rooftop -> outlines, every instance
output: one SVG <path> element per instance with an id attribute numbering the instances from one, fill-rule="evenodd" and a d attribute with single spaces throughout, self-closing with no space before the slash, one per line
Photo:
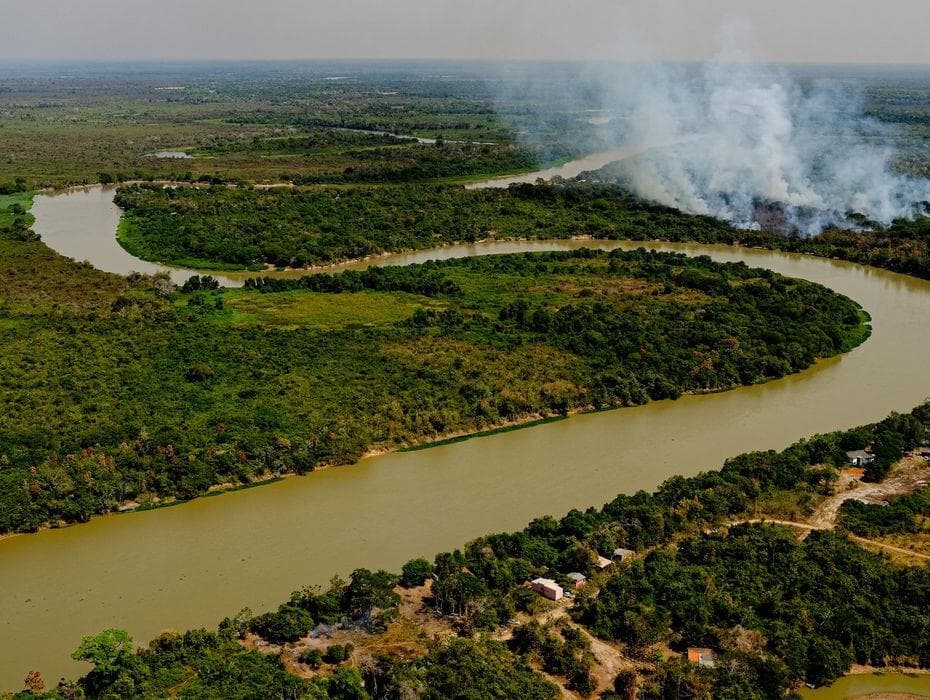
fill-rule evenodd
<path id="1" fill-rule="evenodd" d="M 714 666 L 716 657 L 714 651 L 708 648 L 688 648 L 687 653 L 687 657 L 689 662 L 697 664 L 701 666 L 710 667 Z"/>

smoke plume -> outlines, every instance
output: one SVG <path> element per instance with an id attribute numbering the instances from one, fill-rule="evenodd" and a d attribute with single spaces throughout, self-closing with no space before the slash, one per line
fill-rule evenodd
<path id="1" fill-rule="evenodd" d="M 542 105 L 540 112 L 527 111 L 520 127 L 523 138 L 537 147 L 544 156 L 566 154 L 626 148 L 641 155 L 615 163 L 592 177 L 617 179 L 640 197 L 690 213 L 715 216 L 743 228 L 771 228 L 813 236 L 830 226 L 860 229 L 926 214 L 930 192 L 930 181 L 898 172 L 893 167 L 900 140 L 894 126 L 866 116 L 866 96 L 869 85 L 888 80 L 891 74 L 810 67 L 781 67 L 752 62 L 737 48 L 727 48 L 718 58 L 704 64 L 638 63 L 590 63 L 579 66 L 512 67 L 500 78 L 498 100 L 506 113 L 515 114 L 525 105 Z M 726 47 L 742 44 L 731 36 L 749 32 L 735 31 L 722 41 Z M 568 121 L 569 113 L 588 130 L 574 131 Z"/>
<path id="2" fill-rule="evenodd" d="M 863 116 L 863 101 L 859 91 L 844 83 L 810 82 L 804 85 L 786 70 L 754 64 L 716 61 L 699 68 L 643 67 L 638 80 L 625 79 L 611 89 L 628 116 L 626 140 L 655 147 L 648 152 L 614 166 L 614 173 L 637 195 L 694 214 L 708 214 L 749 229 L 769 224 L 804 234 L 815 234 L 830 226 L 859 227 L 863 219 L 885 226 L 897 218 L 912 218 L 923 213 L 926 200 L 930 200 L 930 182 L 894 172 L 891 165 L 895 152 L 893 133 L 888 127 Z"/>

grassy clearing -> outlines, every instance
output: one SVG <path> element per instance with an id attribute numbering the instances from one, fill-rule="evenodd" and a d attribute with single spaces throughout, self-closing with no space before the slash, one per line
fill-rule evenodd
<path id="1" fill-rule="evenodd" d="M 34 193 L 27 192 L 8 195 L 0 195 L 0 228 L 6 227 L 12 224 L 17 215 L 13 214 L 10 208 L 17 204 L 27 211 L 32 207 Z M 31 215 L 28 216 L 31 222 Z"/>
<path id="2" fill-rule="evenodd" d="M 338 294 L 309 293 L 300 291 L 271 294 L 238 290 L 228 290 L 223 293 L 223 304 L 229 313 L 220 317 L 221 322 L 237 325 L 260 325 L 268 327 L 290 328 L 303 327 L 328 330 L 342 328 L 389 325 L 409 318 L 420 307 L 440 308 L 444 306 L 431 299 L 408 294 L 368 291 Z"/>

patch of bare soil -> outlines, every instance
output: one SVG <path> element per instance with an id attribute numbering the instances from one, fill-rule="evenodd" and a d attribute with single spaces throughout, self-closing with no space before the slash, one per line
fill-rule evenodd
<path id="1" fill-rule="evenodd" d="M 319 626 L 308 635 L 296 642 L 282 645 L 271 644 L 252 634 L 247 634 L 241 643 L 244 647 L 280 657 L 285 667 L 290 673 L 307 678 L 323 671 L 331 671 L 336 667 L 324 665 L 319 669 L 313 669 L 299 661 L 299 657 L 305 650 L 312 649 L 325 652 L 329 646 L 350 644 L 355 648 L 347 664 L 363 666 L 381 655 L 401 660 L 408 660 L 427 654 L 429 643 L 455 637 L 456 633 L 449 622 L 435 614 L 426 602 L 431 594 L 431 579 L 424 586 L 410 589 L 398 588 L 394 590 L 402 597 L 396 617 L 387 627 L 386 631 L 373 634 L 359 628 L 345 628 L 338 626 Z"/>
<path id="2" fill-rule="evenodd" d="M 799 539 L 803 539 L 813 531 L 833 529 L 836 525 L 839 509 L 845 501 L 854 500 L 869 504 L 886 505 L 892 497 L 916 492 L 930 484 L 930 462 L 916 454 L 911 454 L 904 457 L 892 470 L 885 480 L 879 483 L 867 483 L 845 472 L 837 482 L 834 494 L 820 503 L 806 522 L 781 520 L 762 517 L 727 523 L 727 527 L 742 523 L 767 523 L 787 526 L 800 530 Z M 905 542 L 894 538 L 865 538 L 850 534 L 850 538 L 869 550 L 884 552 L 891 555 L 892 560 L 910 564 L 917 560 L 930 563 L 930 554 L 919 551 L 924 541 L 920 536 L 912 536 Z"/>
<path id="3" fill-rule="evenodd" d="M 918 455 L 907 455 L 894 468 L 884 481 L 877 483 L 867 483 L 848 475 L 840 475 L 834 494 L 820 504 L 808 520 L 809 524 L 819 529 L 828 529 L 835 526 L 839 510 L 843 503 L 849 500 L 854 500 L 869 504 L 887 504 L 889 497 L 912 493 L 930 484 L 930 462 Z"/>
<path id="4" fill-rule="evenodd" d="M 591 697 L 596 697 L 600 694 L 612 690 L 615 678 L 623 669 L 643 669 L 646 664 L 625 655 L 618 645 L 612 644 L 593 636 L 584 628 L 571 620 L 568 614 L 572 601 L 564 599 L 549 609 L 536 615 L 521 614 L 516 620 L 521 624 L 534 621 L 544 626 L 555 623 L 565 624 L 581 632 L 589 644 L 595 662 L 591 670 L 596 686 L 596 691 Z M 566 688 L 566 679 L 548 674 L 537 665 L 536 669 L 559 687 L 561 697 L 574 699 L 583 697 Z M 503 627 L 493 636 L 500 641 L 506 641 L 513 637 L 513 627 Z"/>

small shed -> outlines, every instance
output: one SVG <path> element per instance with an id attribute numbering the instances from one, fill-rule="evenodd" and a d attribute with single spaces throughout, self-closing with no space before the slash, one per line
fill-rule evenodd
<path id="1" fill-rule="evenodd" d="M 622 562 L 634 556 L 635 556 L 635 551 L 619 547 L 613 551 L 614 560 Z"/>
<path id="2" fill-rule="evenodd" d="M 551 579 L 537 578 L 532 581 L 531 585 L 534 590 L 542 596 L 550 600 L 557 601 L 562 599 L 564 595 L 563 588 Z"/>
<path id="3" fill-rule="evenodd" d="M 578 588 L 584 585 L 587 581 L 587 577 L 579 572 L 574 572 L 567 574 L 567 578 L 571 581 L 574 587 Z"/>
<path id="4" fill-rule="evenodd" d="M 851 451 L 846 453 L 848 464 L 849 464 L 855 467 L 863 467 L 872 464 L 875 460 L 875 456 L 867 451 L 861 450 Z"/>
<path id="5" fill-rule="evenodd" d="M 596 563 L 596 567 L 603 570 L 612 565 L 613 561 L 605 557 L 598 555 Z"/>
<path id="6" fill-rule="evenodd" d="M 687 653 L 688 661 L 703 667 L 712 668 L 715 666 L 716 656 L 713 650 L 706 648 L 688 648 Z"/>

